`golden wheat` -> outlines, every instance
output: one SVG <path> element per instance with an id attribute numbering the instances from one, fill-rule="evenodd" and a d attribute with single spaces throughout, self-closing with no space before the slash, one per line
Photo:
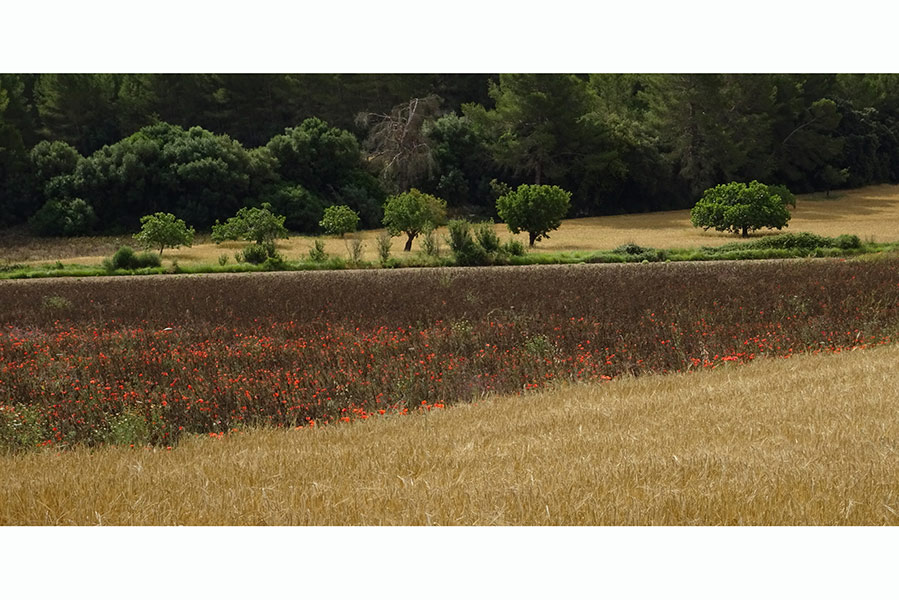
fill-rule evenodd
<path id="1" fill-rule="evenodd" d="M 492 399 L 417 416 L 381 418 L 349 425 L 296 431 L 257 430 L 216 439 L 194 437 L 173 450 L 112 448 L 0 456 L 0 524 L 9 525 L 619 525 L 899 525 L 899 371 L 899 346 L 831 355 L 758 360 L 748 365 L 686 374 L 622 379 L 607 384 L 566 386 L 540 394 Z"/>

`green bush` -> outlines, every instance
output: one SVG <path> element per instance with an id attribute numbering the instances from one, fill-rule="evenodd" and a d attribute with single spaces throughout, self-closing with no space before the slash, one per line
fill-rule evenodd
<path id="1" fill-rule="evenodd" d="M 462 266 L 478 266 L 490 264 L 490 257 L 483 247 L 478 244 L 472 236 L 471 225 L 469 221 L 462 219 L 455 219 L 448 222 L 448 229 L 449 233 L 448 242 L 455 259 L 457 265 Z"/>
<path id="2" fill-rule="evenodd" d="M 506 253 L 511 256 L 524 256 L 526 250 L 524 244 L 520 240 L 514 239 L 510 239 L 502 246 L 502 250 Z"/>
<path id="3" fill-rule="evenodd" d="M 110 270 L 115 270 L 122 269 L 127 270 L 161 266 L 161 259 L 157 254 L 148 252 L 136 253 L 130 246 L 121 246 L 108 262 L 104 261 L 104 265 Z"/>
<path id="4" fill-rule="evenodd" d="M 327 260 L 328 256 L 324 249 L 324 242 L 320 240 L 315 240 L 314 245 L 309 251 L 309 256 L 310 260 L 316 263 L 322 263 Z"/>
<path id="5" fill-rule="evenodd" d="M 379 259 L 382 266 L 386 266 L 390 259 L 392 242 L 392 236 L 386 231 L 380 234 L 377 238 L 377 244 Z"/>
<path id="6" fill-rule="evenodd" d="M 89 234 L 97 222 L 97 218 L 93 209 L 90 204 L 80 198 L 52 200 L 45 203 L 29 220 L 29 226 L 34 234 L 40 236 L 75 236 Z"/>
<path id="7" fill-rule="evenodd" d="M 620 254 L 637 255 L 644 254 L 648 251 L 653 250 L 650 248 L 645 248 L 640 246 L 633 242 L 629 242 L 615 248 L 612 252 Z"/>
<path id="8" fill-rule="evenodd" d="M 422 233 L 421 247 L 425 254 L 425 255 L 434 257 L 439 256 L 440 252 L 439 238 L 436 233 L 434 226 L 428 223 Z"/>
<path id="9" fill-rule="evenodd" d="M 856 235 L 844 234 L 837 237 L 834 242 L 836 247 L 844 250 L 861 248 L 861 239 Z"/>
<path id="10" fill-rule="evenodd" d="M 478 244 L 489 254 L 493 254 L 501 251 L 501 243 L 499 238 L 495 231 L 492 220 L 478 224 L 475 228 L 475 238 Z"/>
<path id="11" fill-rule="evenodd" d="M 258 265 L 266 262 L 270 258 L 280 259 L 276 250 L 273 242 L 264 242 L 250 245 L 243 249 L 242 254 L 243 261 L 252 264 Z"/>

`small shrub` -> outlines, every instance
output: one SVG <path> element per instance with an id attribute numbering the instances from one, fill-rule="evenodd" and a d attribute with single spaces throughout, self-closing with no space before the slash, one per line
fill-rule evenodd
<path id="1" fill-rule="evenodd" d="M 475 229 L 475 238 L 478 244 L 489 254 L 495 253 L 501 251 L 501 243 L 499 238 L 495 231 L 492 220 L 478 224 Z"/>
<path id="2" fill-rule="evenodd" d="M 64 297 L 60 296 L 50 296 L 48 297 L 43 297 L 41 303 L 43 308 L 49 310 L 65 310 L 71 308 L 72 305 L 70 301 Z"/>
<path id="3" fill-rule="evenodd" d="M 130 246 L 121 246 L 108 262 L 104 261 L 104 265 L 110 270 L 115 270 L 122 269 L 127 270 L 151 267 L 159 267 L 161 264 L 160 256 L 150 252 L 136 253 Z"/>
<path id="4" fill-rule="evenodd" d="M 221 266 L 225 266 L 228 262 L 230 257 L 226 254 L 221 254 L 218 258 L 218 264 Z"/>
<path id="5" fill-rule="evenodd" d="M 279 254 L 275 253 L 273 256 L 269 256 L 263 261 L 262 265 L 265 270 L 272 271 L 278 271 L 285 270 L 288 265 Z"/>
<path id="6" fill-rule="evenodd" d="M 514 239 L 510 239 L 502 246 L 502 250 L 508 254 L 512 256 L 524 256 L 526 250 L 524 244 L 520 240 Z"/>
<path id="7" fill-rule="evenodd" d="M 353 238 L 348 244 L 349 255 L 352 263 L 359 264 L 361 261 L 364 249 L 364 242 L 358 238 Z"/>
<path id="8" fill-rule="evenodd" d="M 861 247 L 861 241 L 858 235 L 852 235 L 844 234 L 837 237 L 834 242 L 836 247 L 844 250 L 851 249 L 857 249 Z"/>
<path id="9" fill-rule="evenodd" d="M 322 263 L 327 260 L 328 256 L 324 248 L 324 242 L 320 240 L 315 240 L 314 245 L 309 251 L 309 257 L 311 261 L 318 263 Z"/>
<path id="10" fill-rule="evenodd" d="M 390 258 L 392 242 L 392 236 L 386 231 L 377 236 L 377 244 L 379 259 L 382 266 L 386 265 Z"/>
<path id="11" fill-rule="evenodd" d="M 612 252 L 621 254 L 636 255 L 643 254 L 647 252 L 651 248 L 645 248 L 640 246 L 633 242 L 626 242 L 628 243 L 619 246 L 615 248 Z"/>
<path id="12" fill-rule="evenodd" d="M 279 258 L 273 242 L 264 242 L 247 246 L 243 251 L 243 260 L 248 263 L 257 265 L 265 263 L 270 258 Z"/>
<path id="13" fill-rule="evenodd" d="M 483 247 L 476 243 L 471 233 L 471 223 L 463 219 L 456 219 L 449 221 L 448 226 L 449 234 L 448 241 L 457 265 L 462 266 L 475 266 L 486 265 L 490 263 L 490 257 Z"/>
<path id="14" fill-rule="evenodd" d="M 435 229 L 431 224 L 428 224 L 422 233 L 421 245 L 424 252 L 427 256 L 439 256 L 440 250 L 440 245 L 439 238 L 436 234 Z"/>

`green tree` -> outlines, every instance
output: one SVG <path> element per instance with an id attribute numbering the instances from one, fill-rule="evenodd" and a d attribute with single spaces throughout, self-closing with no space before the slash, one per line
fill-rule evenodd
<path id="1" fill-rule="evenodd" d="M 145 249 L 158 248 L 160 257 L 165 248 L 178 248 L 182 246 L 191 247 L 196 230 L 188 227 L 184 221 L 169 213 L 158 212 L 151 215 L 147 215 L 141 218 L 141 231 L 133 236 Z"/>
<path id="2" fill-rule="evenodd" d="M 394 196 L 389 197 L 384 208 L 383 223 L 392 237 L 405 233 L 408 237 L 403 251 L 411 251 L 412 242 L 427 226 L 435 227 L 444 223 L 446 219 L 446 201 L 413 188 L 407 192 Z"/>
<path id="3" fill-rule="evenodd" d="M 463 105 L 463 113 L 486 132 L 493 141 L 489 146 L 496 162 L 518 174 L 531 175 L 535 184 L 540 185 L 544 179 L 559 179 L 569 170 L 573 159 L 582 156 L 582 146 L 596 131 L 581 119 L 595 108 L 595 101 L 585 81 L 573 75 L 561 74 L 502 74 L 498 84 L 491 84 L 489 93 L 496 107 L 490 111 L 479 105 Z"/>
<path id="4" fill-rule="evenodd" d="M 739 233 L 744 237 L 748 237 L 748 233 L 763 227 L 781 229 L 786 226 L 791 217 L 786 204 L 792 200 L 792 195 L 783 187 L 767 186 L 755 180 L 748 184 L 735 182 L 719 185 L 707 190 L 691 211 L 691 222 L 696 227 L 701 227 L 706 230 L 713 228 L 719 231 Z"/>
<path id="5" fill-rule="evenodd" d="M 469 118 L 451 113 L 443 116 L 425 127 L 427 136 L 430 142 L 435 169 L 434 177 L 429 181 L 430 187 L 439 197 L 446 199 L 449 206 L 466 206 L 492 204 L 489 192 L 489 181 L 493 177 L 491 159 L 486 140 L 479 130 Z"/>
<path id="6" fill-rule="evenodd" d="M 106 144 L 114 143 L 120 136 L 116 116 L 116 101 L 118 86 L 118 76 L 109 74 L 70 73 L 66 74 L 41 74 L 35 85 L 35 101 L 43 128 L 43 133 L 47 138 L 65 141 L 84 153 L 91 153 Z"/>
<path id="7" fill-rule="evenodd" d="M 570 193 L 556 186 L 540 185 L 521 185 L 515 190 L 497 199 L 497 213 L 515 235 L 525 230 L 529 235 L 529 246 L 533 247 L 536 242 L 543 238 L 548 238 L 548 232 L 559 228 L 570 207 Z"/>
<path id="8" fill-rule="evenodd" d="M 339 235 L 343 238 L 346 233 L 351 233 L 357 230 L 359 219 L 359 215 L 349 207 L 345 205 L 329 206 L 325 210 L 320 225 L 328 234 Z"/>
<path id="9" fill-rule="evenodd" d="M 21 81 L 8 75 L 1 75 L 0 80 L 0 224 L 11 224 L 21 222 L 31 214 L 40 203 L 34 192 L 34 182 L 30 172 L 28 157 L 21 129 L 21 122 L 16 113 L 20 112 L 23 104 L 23 85 Z"/>
<path id="10" fill-rule="evenodd" d="M 295 202 L 301 193 L 296 190 L 276 195 L 287 199 L 285 210 L 288 225 L 292 230 L 311 231 L 319 220 L 323 206 L 344 204 L 357 211 L 365 225 L 376 226 L 380 221 L 380 207 L 385 197 L 378 180 L 367 170 L 358 141 L 351 132 L 331 126 L 321 119 L 310 118 L 303 121 L 300 126 L 286 129 L 283 133 L 272 138 L 265 147 L 275 161 L 274 168 L 284 185 L 303 188 L 305 197 L 302 207 Z M 314 212 L 314 221 L 306 217 Z"/>
<path id="11" fill-rule="evenodd" d="M 91 205 L 80 198 L 49 199 L 28 221 L 30 229 L 35 235 L 44 236 L 74 236 L 91 234 L 97 222 L 97 218 Z"/>
<path id="12" fill-rule="evenodd" d="M 273 244 L 276 239 L 286 239 L 290 236 L 284 226 L 285 217 L 272 213 L 270 204 L 264 202 L 261 207 L 245 207 L 240 209 L 235 216 L 230 218 L 224 223 L 216 223 L 212 228 L 212 239 L 216 244 L 226 240 L 242 240 L 253 241 L 258 245 Z"/>

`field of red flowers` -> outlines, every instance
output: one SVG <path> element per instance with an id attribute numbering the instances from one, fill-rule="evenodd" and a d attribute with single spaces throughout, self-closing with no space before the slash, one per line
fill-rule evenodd
<path id="1" fill-rule="evenodd" d="M 220 435 L 252 426 L 303 427 L 439 408 L 492 393 L 517 393 L 565 380 L 604 380 L 627 374 L 709 368 L 762 355 L 788 356 L 797 352 L 833 351 L 891 342 L 899 330 L 899 260 L 868 262 L 818 260 L 741 263 L 570 266 L 118 278 L 0 283 L 0 447 L 12 449 L 46 446 L 121 444 L 174 446 L 184 434 Z"/>

